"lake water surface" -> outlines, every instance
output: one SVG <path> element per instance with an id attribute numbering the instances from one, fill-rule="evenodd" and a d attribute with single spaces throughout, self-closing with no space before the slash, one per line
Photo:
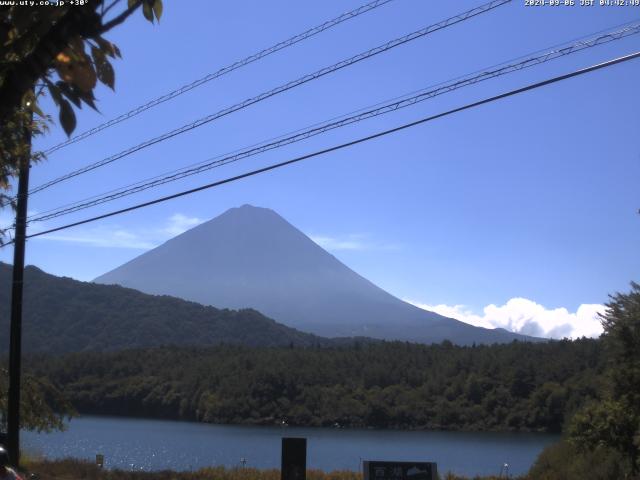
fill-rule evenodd
<path id="1" fill-rule="evenodd" d="M 110 468 L 153 470 L 169 469 L 187 470 L 216 465 L 239 466 L 241 458 L 245 458 L 247 467 L 264 468 L 280 468 L 281 437 L 307 437 L 307 467 L 327 471 L 342 469 L 359 470 L 361 460 L 437 461 L 439 472 L 451 471 L 463 475 L 498 474 L 502 464 L 508 463 L 511 474 L 521 474 L 526 472 L 542 449 L 559 438 L 555 435 L 541 434 L 440 432 L 434 431 L 363 430 L 324 428 L 231 426 L 156 420 L 86 416 L 70 421 L 67 431 L 48 434 L 22 432 L 22 444 L 26 451 L 41 454 L 51 459 L 71 457 L 95 460 L 96 453 L 105 454 L 105 465 Z"/>

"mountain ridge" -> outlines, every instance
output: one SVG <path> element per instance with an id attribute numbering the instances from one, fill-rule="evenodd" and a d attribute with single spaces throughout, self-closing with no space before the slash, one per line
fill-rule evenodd
<path id="1" fill-rule="evenodd" d="M 116 285 L 102 285 L 51 275 L 34 266 L 27 266 L 25 270 L 23 313 L 23 350 L 27 353 L 61 353 L 87 351 L 107 351 L 168 345 L 183 346 L 214 346 L 222 343 L 249 346 L 294 346 L 336 345 L 348 343 L 349 339 L 332 340 L 308 334 L 280 324 L 254 310 L 223 310 L 168 296 L 154 296 Z M 0 261 L 0 330 L 9 332 L 11 266 Z M 7 342 L 0 342 L 0 353 L 8 350 Z"/>

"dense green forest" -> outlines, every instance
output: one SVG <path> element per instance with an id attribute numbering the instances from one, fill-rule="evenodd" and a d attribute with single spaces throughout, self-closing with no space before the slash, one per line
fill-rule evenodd
<path id="1" fill-rule="evenodd" d="M 600 341 L 584 339 L 538 344 L 516 342 L 504 345 L 459 347 L 447 342 L 431 346 L 394 342 L 337 347 L 285 348 L 250 348 L 235 346 L 204 348 L 168 347 L 105 353 L 90 352 L 71 354 L 60 357 L 32 357 L 28 363 L 29 370 L 59 386 L 74 406 L 83 413 L 146 416 L 223 423 L 277 424 L 284 420 L 291 425 L 371 427 L 430 429 L 560 431 L 566 419 L 589 399 L 596 396 L 603 366 Z"/>
<path id="2" fill-rule="evenodd" d="M 302 332 L 278 323 L 254 310 L 229 310 L 210 307 L 168 296 L 155 296 L 114 285 L 101 285 L 50 275 L 31 265 L 25 269 L 23 336 L 23 349 L 28 352 L 62 353 L 91 350 L 115 350 L 168 345 L 196 345 L 207 346 L 228 343 L 252 346 L 274 346 L 328 344 L 347 342 L 351 340 L 331 340 Z M 9 319 L 11 266 L 0 262 L 0 331 L 9 332 Z M 8 342 L 0 342 L 0 353 L 7 352 Z"/>

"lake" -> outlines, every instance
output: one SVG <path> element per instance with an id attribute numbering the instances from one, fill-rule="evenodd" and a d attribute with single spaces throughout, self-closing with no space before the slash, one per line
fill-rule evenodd
<path id="1" fill-rule="evenodd" d="M 94 460 L 97 453 L 105 454 L 105 465 L 110 468 L 146 470 L 190 470 L 212 465 L 239 466 L 242 458 L 246 459 L 246 466 L 258 468 L 279 468 L 281 440 L 284 436 L 307 437 L 308 452 L 307 463 L 309 468 L 327 471 L 342 469 L 359 470 L 361 460 L 437 461 L 439 473 L 449 471 L 466 475 L 497 475 L 504 463 L 509 463 L 509 472 L 513 474 L 525 473 L 543 448 L 558 439 L 558 435 L 538 434 L 418 431 L 322 428 L 233 426 L 171 421 L 94 416 L 85 416 L 71 420 L 66 431 L 47 434 L 23 432 L 21 437 L 24 450 L 52 459 L 70 457 Z"/>

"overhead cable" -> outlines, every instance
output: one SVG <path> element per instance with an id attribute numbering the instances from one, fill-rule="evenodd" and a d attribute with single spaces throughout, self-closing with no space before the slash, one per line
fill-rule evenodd
<path id="1" fill-rule="evenodd" d="M 29 223 L 48 220 L 89 208 L 206 171 L 303 140 L 351 124 L 398 110 L 458 89 L 534 66 L 584 50 L 635 34 L 640 33 L 640 21 L 619 28 L 585 38 L 574 43 L 557 46 L 545 51 L 541 51 L 470 74 L 422 90 L 416 93 L 396 99 L 334 119 L 240 150 L 222 156 L 218 156 L 188 167 L 164 174 L 95 196 L 33 215 L 28 219 Z"/>
<path id="2" fill-rule="evenodd" d="M 354 9 L 294 36 L 262 50 L 243 59 L 235 62 L 190 83 L 180 87 L 99 125 L 76 135 L 48 149 L 43 152 L 48 155 L 62 148 L 80 141 L 112 126 L 138 115 L 143 112 L 194 89 L 204 84 L 238 69 L 325 31 L 346 21 L 352 19 L 388 3 L 394 0 L 376 0 Z"/>
<path id="3" fill-rule="evenodd" d="M 312 158 L 343 149 L 410 128 L 441 118 L 499 100 L 598 70 L 635 59 L 640 58 L 640 51 L 621 57 L 617 58 L 562 75 L 538 82 L 494 96 L 434 115 L 427 117 L 367 136 L 308 154 L 231 177 L 194 188 L 138 204 L 43 231 L 28 235 L 27 238 L 33 238 L 118 215 L 157 204 L 253 176 Z"/>
<path id="4" fill-rule="evenodd" d="M 349 66 L 434 32 L 464 21 L 510 2 L 512 0 L 494 0 L 439 22 L 390 41 L 386 43 L 294 80 L 239 103 L 199 119 L 125 150 L 54 179 L 32 189 L 28 194 L 33 194 L 70 179 L 109 164 L 150 146 L 194 129 L 249 106 Z"/>

